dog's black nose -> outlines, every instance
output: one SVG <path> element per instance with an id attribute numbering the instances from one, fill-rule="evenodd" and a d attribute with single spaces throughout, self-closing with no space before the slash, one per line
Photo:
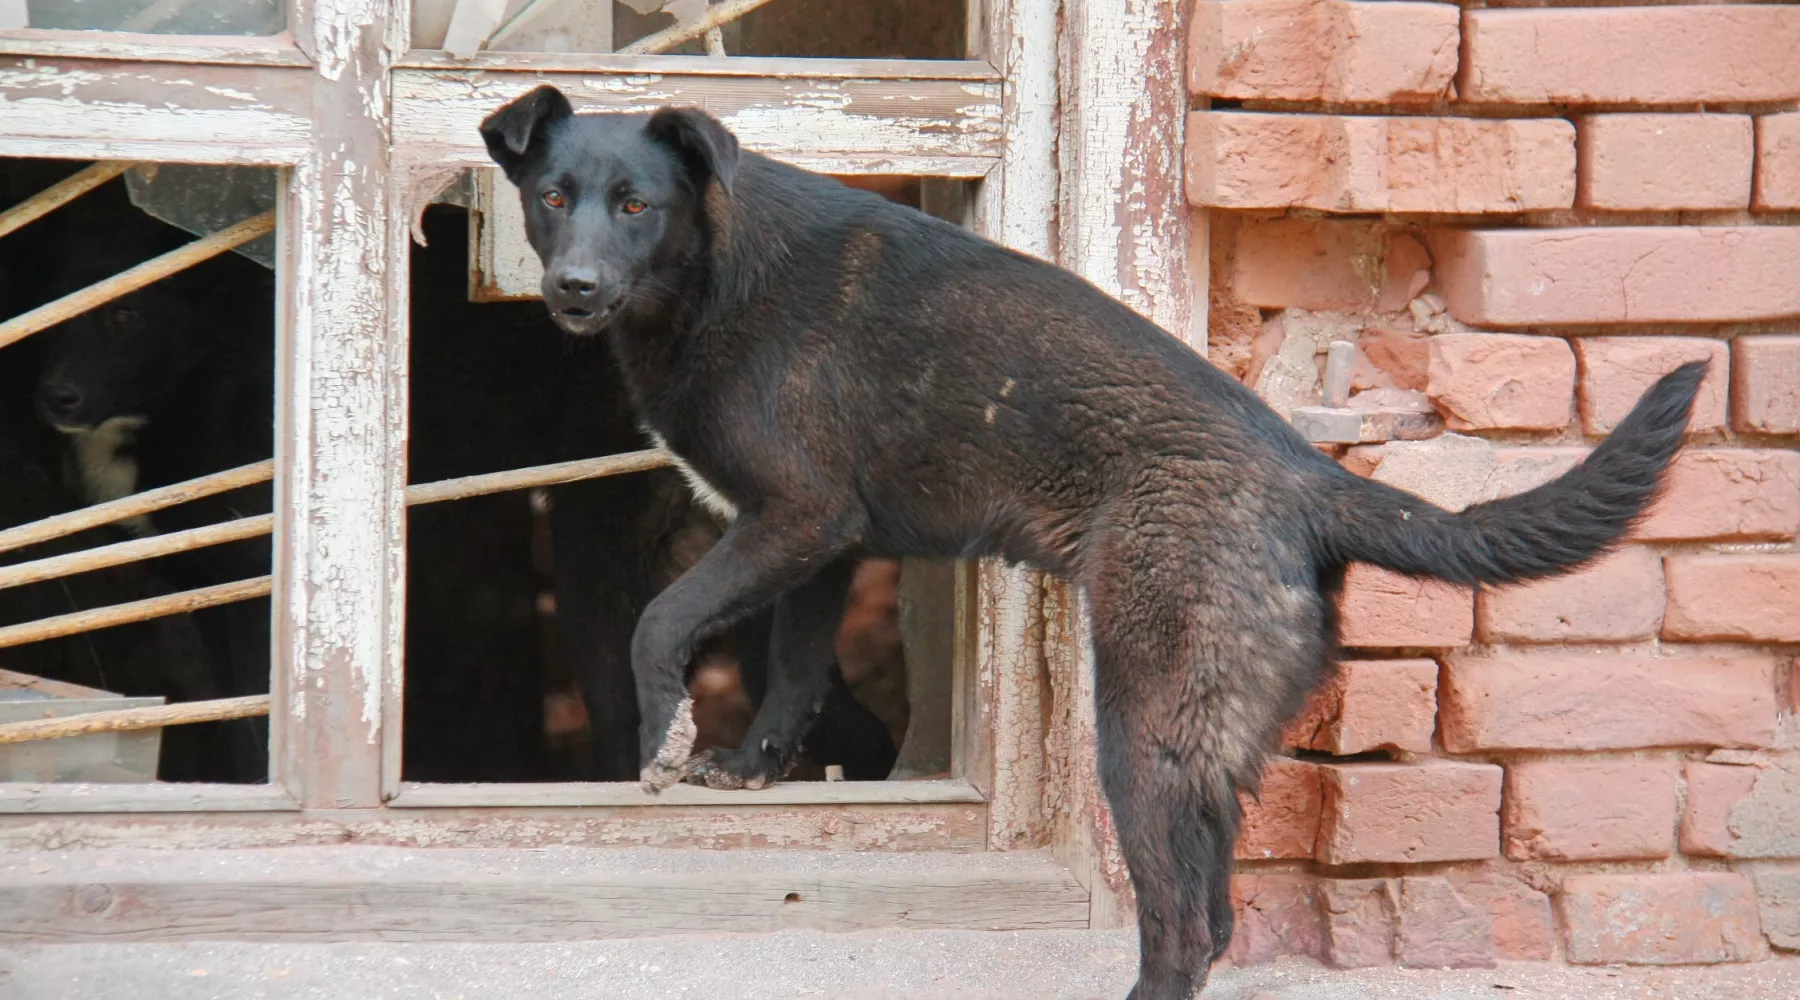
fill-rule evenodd
<path id="1" fill-rule="evenodd" d="M 41 385 L 38 392 L 38 400 L 42 413 L 53 421 L 71 417 L 79 410 L 84 398 L 79 389 L 67 383 L 59 382 L 49 382 Z"/>
<path id="2" fill-rule="evenodd" d="M 575 267 L 563 270 L 558 276 L 557 284 L 560 291 L 566 295 L 582 298 L 587 298 L 597 294 L 599 283 L 599 276 L 596 269 Z"/>

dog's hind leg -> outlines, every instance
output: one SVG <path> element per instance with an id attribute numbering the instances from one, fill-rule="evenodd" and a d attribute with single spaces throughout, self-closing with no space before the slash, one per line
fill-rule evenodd
<path id="1" fill-rule="evenodd" d="M 1227 948 L 1234 923 L 1228 887 L 1241 812 L 1236 793 L 1256 787 L 1266 746 L 1324 660 L 1324 624 L 1316 588 L 1282 586 L 1253 567 L 1206 565 L 1191 551 L 1117 561 L 1088 580 L 1093 614 L 1099 770 L 1138 900 L 1141 972 L 1131 1000 L 1188 1000 L 1206 984 L 1208 968 Z"/>

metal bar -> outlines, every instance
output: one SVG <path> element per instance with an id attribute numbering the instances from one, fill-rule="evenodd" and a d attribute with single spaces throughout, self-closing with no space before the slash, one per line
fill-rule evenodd
<path id="1" fill-rule="evenodd" d="M 93 609 L 7 627 L 0 629 L 0 649 L 154 618 L 183 613 L 269 595 L 271 591 L 271 577 L 264 576 L 233 583 L 224 584 L 122 604 Z"/>
<path id="2" fill-rule="evenodd" d="M 100 733 L 140 730 L 167 726 L 265 716 L 270 712 L 270 698 L 267 694 L 91 713 L 63 718 L 44 719 L 0 725 L 0 745 L 64 738 Z"/>
<path id="3" fill-rule="evenodd" d="M 276 215 L 271 211 L 248 219 L 37 308 L 0 324 L 0 349 L 224 252 L 273 232 Z"/>
<path id="4" fill-rule="evenodd" d="M 273 461 L 260 462 L 166 486 L 0 531 L 0 553 L 55 539 L 107 524 L 151 513 L 193 500 L 268 481 L 273 477 Z"/>
<path id="5" fill-rule="evenodd" d="M 743 16 L 771 1 L 769 0 L 727 0 L 727 2 L 709 8 L 704 16 L 690 22 L 680 23 L 647 36 L 617 50 L 620 55 L 642 55 L 664 52 Z"/>
<path id="6" fill-rule="evenodd" d="M 0 213 L 0 238 L 5 236 L 129 170 L 135 164 L 130 161 L 104 161 L 93 164 Z"/>

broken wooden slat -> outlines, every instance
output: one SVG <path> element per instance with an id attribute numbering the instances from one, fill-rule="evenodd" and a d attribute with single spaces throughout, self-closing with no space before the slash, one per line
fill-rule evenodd
<path id="1" fill-rule="evenodd" d="M 0 745 L 65 738 L 100 733 L 141 730 L 176 725 L 265 716 L 269 713 L 269 695 L 249 696 L 89 713 L 67 717 L 27 721 L 0 725 Z"/>
<path id="2" fill-rule="evenodd" d="M 435 848 L 429 851 L 376 847 L 288 848 L 259 851 L 110 851 L 20 855 L 0 864 L 0 939 L 49 942 L 155 940 L 560 940 L 798 929 L 852 931 L 885 928 L 920 930 L 1034 930 L 1087 928 L 1088 893 L 1045 852 L 892 855 L 852 852 L 638 850 L 629 852 L 567 847 L 528 852 Z"/>
<path id="3" fill-rule="evenodd" d="M 234 248 L 273 232 L 276 216 L 272 210 L 250 218 L 20 315 L 0 324 L 0 349 Z"/>
<path id="4" fill-rule="evenodd" d="M 728 0 L 709 8 L 696 20 L 678 23 L 623 47 L 618 50 L 621 54 L 648 54 L 664 52 L 695 38 L 705 35 L 771 1 L 769 0 Z"/>
<path id="5" fill-rule="evenodd" d="M 271 592 L 272 577 L 265 576 L 247 580 L 213 586 L 116 605 L 107 606 L 0 628 L 0 649 L 140 621 L 266 596 Z"/>
<path id="6" fill-rule="evenodd" d="M 134 164 L 130 161 L 104 161 L 94 164 L 22 201 L 0 213 L 0 238 L 5 236 L 129 170 Z"/>

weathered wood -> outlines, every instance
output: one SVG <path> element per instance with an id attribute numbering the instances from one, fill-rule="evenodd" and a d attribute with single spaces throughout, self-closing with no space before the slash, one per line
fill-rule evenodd
<path id="1" fill-rule="evenodd" d="M 275 214 L 268 211 L 197 240 L 13 318 L 0 323 L 0 349 L 204 261 L 268 234 L 275 229 Z"/>
<path id="2" fill-rule="evenodd" d="M 273 461 L 263 461 L 136 494 L 0 531 L 0 552 L 9 551 L 150 513 L 196 499 L 267 481 L 273 477 Z"/>
<path id="3" fill-rule="evenodd" d="M 0 30 L 0 55 L 60 59 L 84 59 L 205 65 L 306 68 L 310 62 L 288 34 L 267 37 L 201 36 L 34 28 L 28 31 Z"/>
<path id="4" fill-rule="evenodd" d="M 218 585 L 116 605 L 107 606 L 0 628 L 0 649 L 140 621 L 266 596 L 271 592 L 271 577 L 258 578 Z"/>
<path id="5" fill-rule="evenodd" d="M 1045 652 L 1053 696 L 1047 740 L 1050 746 L 1047 778 L 1052 850 L 1091 894 L 1091 925 L 1100 929 L 1127 926 L 1135 923 L 1135 899 L 1110 812 L 1098 780 L 1091 625 L 1078 589 L 1050 580 L 1045 588 Z"/>
<path id="6" fill-rule="evenodd" d="M 294 793 L 305 807 L 373 807 L 381 803 L 380 734 L 386 677 L 401 670 L 403 644 L 406 410 L 404 317 L 389 315 L 389 285 L 407 281 L 406 267 L 395 267 L 389 194 L 391 61 L 406 37 L 405 5 L 388 0 L 310 0 L 293 15 L 296 38 L 316 63 L 307 85 L 311 119 L 307 149 L 291 173 L 277 273 L 288 276 L 278 309 L 278 341 L 285 351 L 277 393 L 277 453 L 288 456 L 276 478 L 274 642 L 271 772 L 275 783 Z"/>
<path id="7" fill-rule="evenodd" d="M 206 163 L 279 165 L 296 162 L 310 147 L 312 129 L 307 71 L 288 68 L 140 63 L 98 60 L 0 56 L 0 91 L 8 96 L 0 105 L 0 155 Z"/>
<path id="8" fill-rule="evenodd" d="M 264 716 L 269 713 L 269 698 L 265 694 L 243 697 L 96 712 L 61 718 L 36 720 L 0 725 L 0 745 L 56 739 L 99 733 L 131 731 L 177 725 Z"/>
<path id="9" fill-rule="evenodd" d="M 403 782 L 389 806 L 409 808 L 534 807 L 645 807 L 869 804 L 982 803 L 983 796 L 964 780 L 927 781 L 786 782 L 758 791 L 723 791 L 683 784 L 654 795 L 644 792 L 638 783 L 546 783 L 426 784 Z"/>
<path id="10" fill-rule="evenodd" d="M 893 771 L 893 777 L 906 780 L 951 770 L 955 706 L 956 612 L 956 563 L 944 561 L 906 560 L 902 565 L 898 596 L 898 616 L 905 657 L 906 692 L 909 705 L 908 726 Z"/>
<path id="11" fill-rule="evenodd" d="M 765 63 L 757 59 L 694 60 L 681 57 L 642 57 L 667 62 L 658 75 L 582 72 L 555 79 L 579 111 L 645 111 L 668 104 L 697 104 L 717 114 L 749 148 L 814 169 L 970 177 L 983 176 L 1001 154 L 1000 85 L 985 63 L 955 63 L 961 74 L 907 74 L 910 62 L 889 62 L 887 77 L 844 77 L 823 71 L 807 75 L 726 75 L 699 71 L 695 64 Z M 494 108 L 544 82 L 541 72 L 397 70 L 394 75 L 394 139 L 397 151 L 412 161 L 491 166 L 477 124 Z M 869 161 L 880 163 L 880 171 L 862 165 Z M 780 60 L 791 65 L 812 60 Z"/>
<path id="12" fill-rule="evenodd" d="M 418 848 L 461 847 L 535 848 L 559 845 L 622 847 L 653 846 L 720 850 L 769 850 L 899 852 L 943 851 L 980 852 L 985 844 L 985 806 L 959 803 L 838 805 L 638 807 L 307 810 L 282 814 L 256 811 L 257 792 L 274 786 L 225 788 L 216 811 L 206 809 L 208 785 L 197 798 L 181 795 L 181 786 L 140 785 L 141 798 L 98 798 L 100 808 L 88 809 L 89 797 L 64 795 L 64 787 L 46 788 L 42 799 L 0 793 L 0 827 L 0 851 L 54 850 L 141 847 L 160 849 L 233 849 L 349 842 Z M 148 815 L 121 811 L 139 808 L 180 810 L 182 814 Z M 55 810 L 82 812 L 83 816 L 31 815 Z M 0 792 L 37 786 L 0 786 Z"/>
<path id="13" fill-rule="evenodd" d="M 0 826 L 7 816 L 48 816 L 58 814 L 105 814 L 138 812 L 187 813 L 202 811 L 217 813 L 283 811 L 296 808 L 295 800 L 283 791 L 268 785 L 170 784 L 136 782 L 127 784 L 56 783 L 52 784 L 0 783 Z M 182 819 L 171 816 L 163 822 L 180 823 Z M 0 831 L 0 842 L 8 836 Z"/>
<path id="14" fill-rule="evenodd" d="M 104 161 L 92 165 L 28 198 L 0 212 L 0 238 L 30 223 L 130 169 L 133 164 L 129 161 Z"/>
<path id="15" fill-rule="evenodd" d="M 723 25 L 737 19 L 771 1 L 769 0 L 727 0 L 707 8 L 702 16 L 693 21 L 678 23 L 618 49 L 621 54 L 631 55 L 663 53 L 693 39 L 714 32 Z"/>
<path id="16" fill-rule="evenodd" d="M 0 939 L 41 943 L 92 940 L 562 940 L 799 928 L 836 931 L 877 929 L 1073 929 L 1086 927 L 1086 894 L 1045 854 L 880 856 L 829 852 L 604 851 L 569 847 L 533 852 L 446 849 L 429 852 L 342 846 L 254 852 L 119 851 L 39 855 L 0 862 Z"/>

